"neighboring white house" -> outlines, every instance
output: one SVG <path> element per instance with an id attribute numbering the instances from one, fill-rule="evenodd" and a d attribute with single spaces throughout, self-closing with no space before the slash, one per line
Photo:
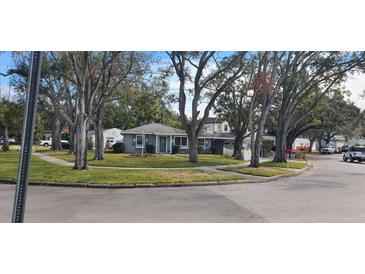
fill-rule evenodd
<path id="1" fill-rule="evenodd" d="M 104 137 L 104 147 L 106 146 L 106 142 L 110 143 L 112 145 L 118 142 L 123 142 L 123 137 L 121 134 L 122 131 L 119 129 L 115 128 L 112 128 L 108 129 L 104 129 L 103 133 Z M 95 145 L 95 131 L 93 130 L 88 132 L 88 137 Z"/>
<path id="2" fill-rule="evenodd" d="M 294 149 L 298 147 L 309 147 L 310 145 L 310 140 L 307 138 L 301 138 L 299 137 L 294 140 L 293 147 Z"/>
<path id="3" fill-rule="evenodd" d="M 231 130 L 228 122 L 223 120 L 219 118 L 213 117 L 208 117 L 202 131 L 202 134 L 206 134 L 223 133 L 231 133 Z"/>

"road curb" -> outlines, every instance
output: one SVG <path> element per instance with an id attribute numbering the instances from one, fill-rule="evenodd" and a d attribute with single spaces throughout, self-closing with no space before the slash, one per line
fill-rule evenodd
<path id="1" fill-rule="evenodd" d="M 167 184 L 165 183 L 137 184 L 110 185 L 106 184 L 89 184 L 77 183 L 71 184 L 52 182 L 29 182 L 29 186 L 38 186 L 61 187 L 65 187 L 86 188 L 100 188 L 107 189 L 105 188 L 114 189 L 120 189 L 129 188 L 127 189 L 136 188 L 152 188 L 175 187 L 199 186 L 229 185 L 247 183 L 255 183 L 251 180 L 230 180 L 228 181 L 213 181 L 207 182 L 185 183 Z M 1 179 L 0 184 L 15 185 L 16 182 L 11 180 L 5 180 Z"/>
<path id="2" fill-rule="evenodd" d="M 137 184 L 110 185 L 106 184 L 91 184 L 77 183 L 71 184 L 52 182 L 29 182 L 29 185 L 34 186 L 64 187 L 84 188 L 115 189 L 122 189 L 145 188 L 153 188 L 176 187 L 206 186 L 231 185 L 259 183 L 264 183 L 279 180 L 277 179 L 300 175 L 301 174 L 312 169 L 313 167 L 311 163 L 307 162 L 308 166 L 306 168 L 293 172 L 295 173 L 279 175 L 271 177 L 260 177 L 259 176 L 260 180 L 254 180 L 250 179 L 222 181 L 199 182 L 193 183 L 178 183 L 174 184 L 162 183 L 141 184 L 135 183 Z M 0 179 L 0 184 L 15 185 L 16 182 L 12 180 Z"/>
<path id="3" fill-rule="evenodd" d="M 288 177 L 292 177 L 300 175 L 305 172 L 311 170 L 313 167 L 311 163 L 307 162 L 308 164 L 308 166 L 306 168 L 298 170 L 293 173 L 281 175 L 270 177 L 267 178 L 269 179 L 261 182 L 256 182 L 259 183 L 263 183 L 273 181 L 275 181 L 279 179 Z"/>

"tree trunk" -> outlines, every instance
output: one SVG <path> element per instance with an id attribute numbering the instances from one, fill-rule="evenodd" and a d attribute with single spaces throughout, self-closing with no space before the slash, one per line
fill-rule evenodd
<path id="1" fill-rule="evenodd" d="M 255 168 L 259 167 L 259 162 L 261 146 L 261 142 L 264 130 L 264 126 L 265 126 L 268 109 L 267 107 L 267 109 L 263 111 L 263 114 L 259 123 L 254 143 L 252 146 L 251 156 L 250 163 L 249 167 L 253 167 Z"/>
<path id="2" fill-rule="evenodd" d="M 96 114 L 94 122 L 95 136 L 95 151 L 94 160 L 104 160 L 104 141 L 103 128 L 104 108 L 103 106 L 100 106 Z"/>
<path id="3" fill-rule="evenodd" d="M 3 151 L 8 151 L 9 149 L 9 140 L 8 131 L 8 127 L 6 124 L 4 127 L 4 134 L 3 147 Z"/>
<path id="4" fill-rule="evenodd" d="M 193 133 L 189 133 L 188 135 L 189 149 L 189 162 L 193 162 L 194 163 L 198 162 L 198 141 L 197 134 Z"/>
<path id="5" fill-rule="evenodd" d="M 286 154 L 285 152 L 287 148 L 286 140 L 288 135 L 287 132 L 288 122 L 284 120 L 284 114 L 281 114 L 280 117 L 278 124 L 277 130 L 276 143 L 276 147 L 275 154 L 273 162 L 287 162 L 286 159 Z"/>
<path id="6" fill-rule="evenodd" d="M 60 117 L 59 113 L 56 111 L 54 115 L 54 117 L 52 125 L 52 150 L 57 151 L 62 150 L 61 141 L 62 135 L 62 131 Z"/>
<path id="7" fill-rule="evenodd" d="M 259 132 L 257 132 L 256 135 L 255 141 L 253 145 L 253 149 L 251 153 L 251 156 L 250 163 L 249 167 L 253 167 L 255 168 L 259 167 L 260 152 L 261 148 L 261 138 Z"/>
<path id="8" fill-rule="evenodd" d="M 311 153 L 312 151 L 313 144 L 315 139 L 311 138 L 309 138 L 310 143 L 308 151 L 309 152 Z"/>
<path id="9" fill-rule="evenodd" d="M 284 130 L 281 130 L 277 132 L 276 145 L 276 149 L 274 158 L 273 162 L 286 162 L 286 152 L 285 152 L 287 148 L 286 139 L 286 134 L 282 131 Z"/>
<path id="10" fill-rule="evenodd" d="M 319 150 L 323 149 L 322 148 L 322 138 L 320 137 L 318 137 Z"/>
<path id="11" fill-rule="evenodd" d="M 292 134 L 288 134 L 286 140 L 286 149 L 293 149 L 293 145 L 295 140 L 295 138 Z"/>
<path id="12" fill-rule="evenodd" d="M 87 169 L 87 146 L 86 142 L 87 134 L 87 120 L 84 113 L 80 113 L 77 115 L 76 124 L 76 153 L 74 169 L 82 170 L 83 169 Z"/>
<path id="13" fill-rule="evenodd" d="M 243 134 L 238 133 L 235 137 L 234 144 L 234 151 L 233 155 L 234 159 L 241 160 L 243 160 L 242 153 L 242 152 Z"/>
<path id="14" fill-rule="evenodd" d="M 75 127 L 70 125 L 69 128 L 69 145 L 68 154 L 70 155 L 74 155 L 75 153 Z"/>
<path id="15" fill-rule="evenodd" d="M 328 146 L 333 136 L 330 135 L 332 134 L 327 132 L 326 135 L 325 140 L 326 146 Z"/>

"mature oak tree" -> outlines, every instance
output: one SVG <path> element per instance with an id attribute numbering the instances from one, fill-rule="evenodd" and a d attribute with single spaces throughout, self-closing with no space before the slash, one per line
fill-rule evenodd
<path id="1" fill-rule="evenodd" d="M 220 94 L 226 90 L 231 84 L 243 75 L 244 61 L 246 52 L 237 52 L 228 57 L 219 60 L 216 51 L 192 52 L 173 51 L 167 53 L 170 58 L 173 67 L 179 81 L 179 108 L 180 118 L 188 136 L 189 148 L 189 162 L 198 162 L 198 137 L 209 115 L 210 111 Z M 198 109 L 202 99 L 206 97 L 206 93 L 209 89 L 211 95 L 201 118 L 199 119 L 200 112 Z M 191 108 L 191 115 L 190 119 L 186 113 L 187 93 L 190 93 L 192 97 Z M 191 88 L 186 87 L 189 83 L 193 84 Z M 216 80 L 225 78 L 224 82 Z M 234 71 L 231 67 L 235 67 Z"/>
<path id="2" fill-rule="evenodd" d="M 280 71 L 283 78 L 278 116 L 276 147 L 274 162 L 286 162 L 285 151 L 287 147 L 286 143 L 288 132 L 289 123 L 295 124 L 299 123 L 309 115 L 320 99 L 334 87 L 346 79 L 347 74 L 351 72 L 364 62 L 364 53 L 324 52 L 312 52 L 302 51 L 300 52 L 289 52 L 286 58 L 286 62 L 282 67 Z M 314 102 L 306 107 L 305 115 L 299 117 L 297 121 L 292 121 L 295 111 L 300 103 L 314 91 L 319 89 L 322 91 Z"/>
<path id="3" fill-rule="evenodd" d="M 260 155 L 262 138 L 268 114 L 271 107 L 281 87 L 282 78 L 279 73 L 279 68 L 281 64 L 282 60 L 286 53 L 284 52 L 272 52 L 266 51 L 257 53 L 257 72 L 253 84 L 253 89 L 255 100 L 257 99 L 259 104 L 258 109 L 259 114 L 257 115 L 255 125 L 252 117 L 249 123 L 249 129 L 252 133 L 256 130 L 256 134 L 251 134 L 251 157 L 249 166 L 255 168 L 259 167 L 259 157 Z"/>
<path id="4" fill-rule="evenodd" d="M 146 57 L 142 53 L 134 52 L 108 52 L 109 58 L 104 58 L 104 63 L 108 61 L 112 57 L 112 60 L 105 69 L 103 69 L 101 81 L 99 88 L 97 90 L 94 102 L 94 107 L 93 124 L 95 132 L 95 149 L 94 160 L 104 160 L 104 134 L 103 136 L 104 124 L 105 104 L 116 100 L 124 90 L 119 87 L 132 85 L 139 81 L 148 68 L 148 63 L 146 66 Z"/>
<path id="5" fill-rule="evenodd" d="M 250 136 L 250 132 L 248 130 L 250 122 L 253 118 L 254 113 L 254 109 L 256 109 L 257 101 L 255 99 L 255 95 L 252 91 L 253 85 L 253 80 L 256 74 L 256 67 L 255 60 L 252 58 L 246 57 L 244 69 L 245 73 L 241 78 L 236 80 L 232 85 L 228 87 L 226 91 L 221 94 L 214 106 L 214 110 L 217 115 L 228 122 L 235 137 L 233 157 L 236 159 L 242 159 L 242 147 L 244 138 Z"/>

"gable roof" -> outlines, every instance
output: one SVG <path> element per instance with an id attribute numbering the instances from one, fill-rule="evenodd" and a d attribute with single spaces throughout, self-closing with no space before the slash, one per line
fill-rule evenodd
<path id="1" fill-rule="evenodd" d="M 150 124 L 144 125 L 139 127 L 128 129 L 121 132 L 123 134 L 143 134 L 141 133 L 148 134 L 154 134 L 175 135 L 186 135 L 186 134 L 185 130 L 175 128 L 164 125 L 157 123 L 152 123 Z"/>
<path id="2" fill-rule="evenodd" d="M 105 128 L 107 129 L 103 129 L 104 134 L 105 133 L 112 130 L 115 131 L 113 130 L 122 131 L 120 129 L 116 128 Z M 88 135 L 95 135 L 95 130 L 89 130 L 88 133 Z"/>

